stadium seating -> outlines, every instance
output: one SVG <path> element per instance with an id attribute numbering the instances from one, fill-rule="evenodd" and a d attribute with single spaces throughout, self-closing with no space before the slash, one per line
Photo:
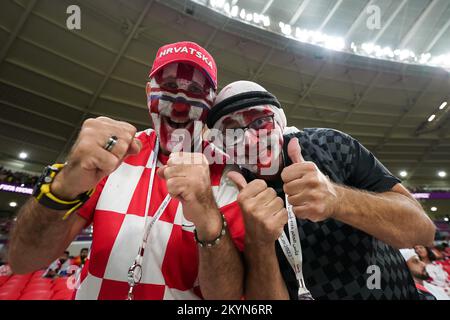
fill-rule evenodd
<path id="1" fill-rule="evenodd" d="M 0 276 L 0 300 L 72 300 L 73 290 L 67 286 L 68 277 L 52 279 L 41 278 L 45 271 L 41 270 L 25 275 Z"/>

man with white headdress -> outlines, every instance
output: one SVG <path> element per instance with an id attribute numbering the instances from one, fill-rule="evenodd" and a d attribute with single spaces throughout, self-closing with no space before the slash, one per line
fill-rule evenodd
<path id="1" fill-rule="evenodd" d="M 400 254 L 394 247 L 400 248 L 420 243 L 432 243 L 434 236 L 434 226 L 419 204 L 401 184 L 374 156 L 355 139 L 346 134 L 333 129 L 311 128 L 301 130 L 286 127 L 286 119 L 278 99 L 259 84 L 247 81 L 237 81 L 223 88 L 217 97 L 207 121 L 214 143 L 225 151 L 242 169 L 242 173 L 231 172 L 227 175 L 240 189 L 238 200 L 243 213 L 246 232 L 245 239 L 245 254 L 247 269 L 246 298 L 273 299 L 413 299 L 418 296 L 412 279 Z"/>
<path id="2" fill-rule="evenodd" d="M 400 249 L 401 254 L 405 260 L 413 278 L 418 292 L 421 300 L 450 300 L 450 299 L 444 290 L 441 288 L 431 284 L 427 281 L 430 277 L 426 269 L 426 264 L 422 261 L 420 259 L 414 249 Z"/>

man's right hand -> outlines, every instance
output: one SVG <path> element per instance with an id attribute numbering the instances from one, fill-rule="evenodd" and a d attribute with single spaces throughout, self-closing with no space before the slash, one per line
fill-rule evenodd
<path id="1" fill-rule="evenodd" d="M 139 153 L 141 148 L 141 144 L 139 140 L 135 138 L 136 128 L 130 124 L 104 117 L 100 117 L 95 119 L 89 119 L 84 122 L 78 137 L 71 151 L 67 160 L 67 164 L 55 178 L 51 186 L 51 190 L 54 195 L 64 200 L 70 200 L 75 199 L 78 195 L 87 191 L 95 187 L 102 179 L 110 174 L 119 167 L 126 156 Z M 110 152 L 104 149 L 105 145 L 112 136 L 118 137 L 117 143 Z"/>
<path id="2" fill-rule="evenodd" d="M 230 171 L 227 175 L 229 179 L 233 181 L 240 191 L 237 200 L 243 214 L 245 226 L 246 238 L 246 244 L 261 246 L 273 245 L 275 241 L 279 238 L 287 221 L 287 210 L 285 209 L 283 200 L 278 196 L 273 188 L 269 188 L 264 180 L 257 179 L 248 184 L 240 172 Z"/>

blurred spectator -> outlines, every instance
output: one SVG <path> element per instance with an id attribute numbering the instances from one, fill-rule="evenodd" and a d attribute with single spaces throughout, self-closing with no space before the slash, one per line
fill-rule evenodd
<path id="1" fill-rule="evenodd" d="M 0 266 L 0 276 L 8 276 L 12 275 L 12 271 L 9 265 L 7 264 L 5 264 Z"/>
<path id="2" fill-rule="evenodd" d="M 89 250 L 88 248 L 82 248 L 80 251 L 80 255 L 74 258 L 72 264 L 77 266 L 79 267 L 83 267 L 88 256 Z"/>
<path id="3" fill-rule="evenodd" d="M 426 268 L 426 264 L 422 261 L 420 259 L 416 252 L 412 249 L 401 249 L 400 251 L 405 260 L 413 278 L 421 300 L 450 300 L 450 299 L 446 293 L 443 289 L 437 286 L 431 284 L 425 281 L 429 278 Z"/>
<path id="4" fill-rule="evenodd" d="M 6 265 L 6 259 L 7 255 L 6 248 L 6 244 L 2 243 L 0 243 L 0 266 L 4 265 L 5 263 Z"/>
<path id="5" fill-rule="evenodd" d="M 445 270 L 442 265 L 436 262 L 436 256 L 431 249 L 420 245 L 415 246 L 415 251 L 419 257 L 421 261 L 425 263 L 427 272 L 431 279 L 428 282 L 445 290 L 446 294 L 450 296 L 450 276 Z"/>
<path id="6" fill-rule="evenodd" d="M 440 248 L 439 248 L 444 257 L 444 259 L 450 259 L 450 248 L 448 244 L 449 243 L 443 242 L 440 246 Z M 450 261 L 449 264 L 450 266 Z"/>
<path id="7" fill-rule="evenodd" d="M 430 248 L 430 249 L 433 254 L 435 258 L 435 260 L 434 261 L 438 263 L 439 261 L 443 261 L 445 257 L 444 258 L 444 254 L 436 247 L 432 247 L 434 248 Z"/>
<path id="8" fill-rule="evenodd" d="M 4 235 L 8 235 L 12 227 L 13 223 L 13 219 L 11 218 L 0 218 L 0 236 Z"/>
<path id="9" fill-rule="evenodd" d="M 437 245 L 433 248 L 432 249 L 436 257 L 436 262 L 443 264 L 449 264 L 450 266 L 450 251 L 448 245 L 448 243 L 444 242 L 443 242 L 438 245 Z"/>
<path id="10" fill-rule="evenodd" d="M 0 182 L 12 184 L 20 185 L 24 184 L 26 186 L 31 187 L 35 185 L 37 181 L 38 177 L 36 176 L 31 175 L 27 173 L 19 172 L 15 172 L 6 169 L 1 166 L 0 167 Z"/>
<path id="11" fill-rule="evenodd" d="M 69 251 L 65 251 L 63 255 L 62 255 L 49 266 L 47 270 L 44 274 L 43 277 L 48 278 L 54 278 L 60 276 L 65 276 L 69 275 L 67 273 L 71 263 L 69 255 Z"/>
<path id="12" fill-rule="evenodd" d="M 6 243 L 0 243 L 0 276 L 8 276 L 12 274 L 12 271 L 8 263 L 7 262 L 7 248 Z"/>
<path id="13" fill-rule="evenodd" d="M 414 247 L 415 251 L 421 260 L 427 265 L 432 263 L 436 258 L 433 252 L 430 248 L 420 245 L 418 245 Z"/>

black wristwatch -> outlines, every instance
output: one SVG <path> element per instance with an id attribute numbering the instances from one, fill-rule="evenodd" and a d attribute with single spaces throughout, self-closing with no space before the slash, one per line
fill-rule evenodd
<path id="1" fill-rule="evenodd" d="M 95 189 L 92 189 L 87 192 L 81 194 L 75 199 L 70 201 L 62 200 L 57 197 L 51 193 L 50 187 L 56 175 L 64 168 L 65 164 L 55 164 L 46 167 L 43 172 L 34 188 L 33 197 L 42 205 L 47 208 L 55 210 L 64 211 L 68 210 L 63 217 L 63 220 L 67 219 L 73 212 L 81 207 L 90 197 L 93 193 Z"/>

